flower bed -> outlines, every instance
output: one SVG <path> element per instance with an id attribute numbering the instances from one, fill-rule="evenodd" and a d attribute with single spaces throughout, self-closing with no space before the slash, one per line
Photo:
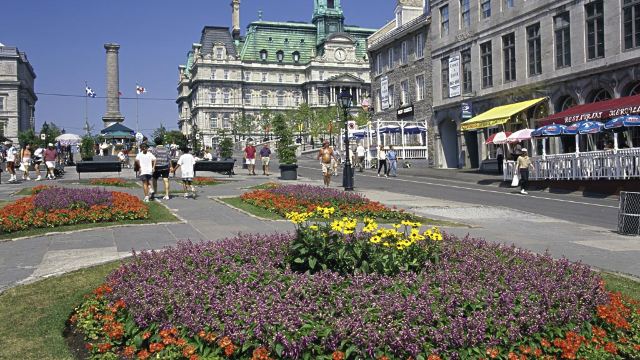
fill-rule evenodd
<path id="1" fill-rule="evenodd" d="M 184 359 L 357 359 L 528 359 L 623 359 L 640 357 L 640 312 L 636 301 L 605 292 L 601 279 L 586 266 L 471 238 L 459 239 L 440 234 L 436 229 L 415 232 L 416 224 L 406 223 L 386 229 L 369 220 L 361 233 L 356 233 L 353 219 L 335 219 L 331 224 L 309 223 L 312 213 L 288 214 L 298 224 L 297 234 L 247 235 L 218 242 L 198 243 L 183 242 L 166 251 L 136 253 L 132 262 L 122 266 L 108 277 L 107 283 L 77 309 L 71 320 L 89 339 L 88 348 L 96 356 L 150 357 Z M 311 265 L 308 261 L 314 255 L 300 249 L 304 243 L 320 242 L 324 239 L 341 244 L 334 245 L 335 253 L 325 253 Z M 394 263 L 401 266 L 390 271 L 374 266 L 363 268 L 362 251 L 389 264 L 388 257 L 398 257 Z M 325 233 L 311 241 L 300 238 Z M 412 268 L 402 268 L 402 263 L 416 263 Z M 304 265 L 297 269 L 292 264 Z"/>
<path id="2" fill-rule="evenodd" d="M 195 177 L 193 180 L 193 185 L 198 186 L 203 186 L 216 185 L 221 183 L 223 181 L 214 178 L 212 177 Z"/>
<path id="3" fill-rule="evenodd" d="M 131 183 L 125 180 L 118 178 L 96 178 L 98 179 L 93 179 L 89 180 L 89 184 L 92 185 L 106 186 L 125 187 L 131 187 L 132 185 Z"/>
<path id="4" fill-rule="evenodd" d="M 291 212 L 297 212 L 314 211 L 318 206 L 333 207 L 336 211 L 335 216 L 352 216 L 360 218 L 367 217 L 387 219 L 412 219 L 412 215 L 401 210 L 391 209 L 378 202 L 372 201 L 359 194 L 330 188 L 307 185 L 282 185 L 270 188 L 254 190 L 240 195 L 243 201 L 255 206 L 266 209 L 283 216 Z"/>
<path id="5" fill-rule="evenodd" d="M 125 193 L 108 191 L 100 189 L 78 189 L 55 187 L 42 187 L 33 189 L 34 195 L 23 198 L 0 209 L 0 233 L 8 233 L 35 228 L 44 228 L 85 223 L 112 222 L 124 220 L 146 219 L 149 215 L 148 209 L 137 197 Z"/>

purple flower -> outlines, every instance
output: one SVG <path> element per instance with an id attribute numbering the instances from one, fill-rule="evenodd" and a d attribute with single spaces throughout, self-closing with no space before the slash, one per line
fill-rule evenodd
<path id="1" fill-rule="evenodd" d="M 33 203 L 36 208 L 44 210 L 58 209 L 88 208 L 94 205 L 104 205 L 108 206 L 112 204 L 112 192 L 98 188 L 82 189 L 55 187 L 46 188 L 34 195 Z"/>

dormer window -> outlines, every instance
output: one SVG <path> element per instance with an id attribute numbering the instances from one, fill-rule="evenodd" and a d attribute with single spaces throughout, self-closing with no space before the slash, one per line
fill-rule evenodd
<path id="1" fill-rule="evenodd" d="M 292 53 L 293 59 L 295 63 L 298 63 L 300 60 L 300 53 L 296 51 Z"/>
<path id="2" fill-rule="evenodd" d="M 264 49 L 260 51 L 260 58 L 262 61 L 266 61 L 267 59 L 267 54 L 268 56 L 267 50 Z"/>
<path id="3" fill-rule="evenodd" d="M 331 9 L 335 8 L 335 0 L 328 0 L 327 3 L 327 8 Z"/>
<path id="4" fill-rule="evenodd" d="M 284 54 L 281 50 L 276 53 L 277 61 L 279 62 L 283 62 L 284 58 Z"/>
<path id="5" fill-rule="evenodd" d="M 224 53 L 223 48 L 219 47 L 218 46 L 215 50 L 216 58 L 218 60 L 223 60 Z"/>

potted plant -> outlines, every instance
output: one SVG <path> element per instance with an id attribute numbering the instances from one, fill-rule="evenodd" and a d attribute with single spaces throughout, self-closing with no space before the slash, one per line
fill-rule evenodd
<path id="1" fill-rule="evenodd" d="M 274 135 L 278 138 L 276 148 L 280 165 L 279 166 L 282 180 L 297 180 L 297 169 L 296 146 L 293 140 L 293 134 L 287 123 L 285 116 L 282 114 L 277 114 L 272 121 Z"/>
<path id="2" fill-rule="evenodd" d="M 80 151 L 81 159 L 84 161 L 89 161 L 93 160 L 93 157 L 95 153 L 95 149 L 94 148 L 95 144 L 94 139 L 91 135 L 86 135 L 82 138 L 80 146 Z"/>

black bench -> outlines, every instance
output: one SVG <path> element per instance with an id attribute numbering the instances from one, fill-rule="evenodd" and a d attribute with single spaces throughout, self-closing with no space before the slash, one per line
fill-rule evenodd
<path id="1" fill-rule="evenodd" d="M 120 175 L 122 167 L 120 161 L 112 161 L 96 160 L 91 161 L 81 161 L 76 163 L 76 171 L 80 180 L 80 174 L 84 172 L 86 173 L 93 172 L 116 172 Z"/>
<path id="2" fill-rule="evenodd" d="M 197 171 L 205 171 L 216 172 L 227 175 L 230 177 L 235 174 L 233 170 L 235 163 L 236 159 L 224 159 L 226 160 L 210 161 L 206 160 L 200 161 L 196 161 L 194 168 L 194 176 Z"/>

